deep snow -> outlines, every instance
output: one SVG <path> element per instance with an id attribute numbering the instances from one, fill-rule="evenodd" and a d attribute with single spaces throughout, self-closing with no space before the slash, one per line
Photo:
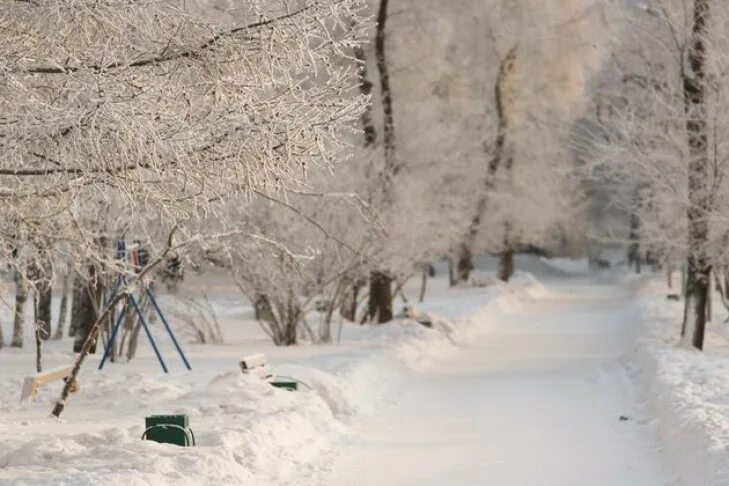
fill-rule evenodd
<path id="1" fill-rule="evenodd" d="M 253 322 L 251 309 L 230 286 L 218 281 L 188 281 L 188 290 L 207 288 L 226 334 L 226 343 L 220 346 L 185 344 L 194 370 L 187 374 L 157 325 L 155 331 L 173 373 L 163 376 L 146 342 L 140 342 L 141 356 L 131 363 L 117 363 L 97 372 L 98 357 L 92 358 L 82 373 L 82 392 L 73 396 L 60 422 L 47 417 L 59 386 L 44 388 L 36 403 L 18 404 L 22 376 L 33 371 L 32 345 L 23 350 L 4 348 L 0 352 L 0 484 L 140 485 L 189 484 L 348 484 L 639 485 L 727 485 L 726 456 L 728 382 L 720 374 L 727 358 L 675 349 L 675 309 L 665 307 L 665 290 L 656 282 L 636 300 L 641 281 L 627 282 L 615 275 L 590 276 L 584 263 L 521 257 L 518 266 L 537 274 L 541 283 L 524 273 L 510 285 L 448 290 L 442 276 L 429 283 L 429 298 L 422 308 L 450 321 L 454 330 L 449 336 L 408 321 L 375 327 L 345 325 L 341 345 L 274 348 Z M 144 415 L 169 412 L 189 413 L 200 446 L 190 449 L 139 441 Z M 238 372 L 238 358 L 253 352 L 266 352 L 277 373 L 299 377 L 313 388 L 295 394 L 276 389 Z M 46 344 L 46 367 L 71 362 L 69 339 Z M 10 319 L 0 316 L 7 337 Z M 649 333 L 643 333 L 640 319 L 648 320 Z M 720 432 L 711 434 L 709 424 L 715 424 Z M 663 312 L 660 320 L 651 309 Z"/>
<path id="2" fill-rule="evenodd" d="M 461 350 L 420 369 L 401 385 L 395 402 L 357 425 L 358 437 L 346 445 L 325 483 L 333 485 L 574 485 L 668 485 L 674 481 L 661 458 L 654 424 L 647 417 L 625 356 L 632 352 L 638 328 L 638 317 L 630 295 L 614 285 L 597 283 L 592 279 L 580 279 L 549 286 L 545 296 L 508 301 L 508 305 L 480 313 L 470 319 L 469 344 Z"/>

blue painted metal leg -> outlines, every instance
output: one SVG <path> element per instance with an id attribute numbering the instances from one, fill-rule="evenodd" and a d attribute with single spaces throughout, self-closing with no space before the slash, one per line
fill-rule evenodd
<path id="1" fill-rule="evenodd" d="M 104 364 L 107 359 L 111 355 L 111 351 L 117 334 L 120 327 L 126 310 L 126 306 L 124 306 L 118 316 L 115 324 L 110 335 L 108 343 L 105 343 L 105 351 L 101 361 L 98 367 L 99 371 L 103 368 Z"/>
<path id="2" fill-rule="evenodd" d="M 153 293 L 149 287 L 145 285 L 146 292 L 156 311 L 160 317 L 171 339 L 179 354 L 187 369 L 191 371 L 191 367 L 173 332 L 159 306 Z"/>
<path id="3" fill-rule="evenodd" d="M 154 340 L 152 336 L 142 312 L 139 308 L 137 303 L 133 296 L 129 295 L 129 300 L 132 304 L 135 310 L 146 333 L 156 355 L 165 373 L 168 373 L 168 369 Z"/>

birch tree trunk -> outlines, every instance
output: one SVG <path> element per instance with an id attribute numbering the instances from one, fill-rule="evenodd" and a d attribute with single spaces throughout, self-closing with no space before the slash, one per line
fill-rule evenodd
<path id="1" fill-rule="evenodd" d="M 51 337 L 52 287 L 49 281 L 39 282 L 37 291 L 34 295 L 35 323 L 36 329 L 41 340 L 47 340 Z"/>
<path id="2" fill-rule="evenodd" d="M 62 339 L 66 323 L 68 311 L 69 282 L 71 278 L 70 272 L 67 271 L 63 278 L 61 298 L 56 330 L 53 336 L 54 341 Z"/>
<path id="3" fill-rule="evenodd" d="M 517 49 L 514 45 L 501 61 L 499 72 L 494 89 L 495 102 L 498 120 L 497 133 L 493 154 L 487 166 L 484 189 L 482 194 L 478 201 L 476 209 L 460 248 L 455 283 L 467 281 L 473 268 L 472 257 L 472 249 L 481 226 L 482 219 L 487 208 L 489 195 L 494 187 L 496 173 L 503 164 L 510 165 L 511 154 L 508 147 L 508 134 L 510 127 L 508 99 L 507 95 L 513 77 L 516 60 Z"/>
<path id="4" fill-rule="evenodd" d="M 395 157 L 395 131 L 392 94 L 389 70 L 386 54 L 385 44 L 386 40 L 386 24 L 388 17 L 388 10 L 389 0 L 380 0 L 380 4 L 377 17 L 375 53 L 377 67 L 380 74 L 380 91 L 383 114 L 383 142 L 385 166 L 382 172 L 382 178 L 383 192 L 388 203 L 391 197 L 393 178 L 399 173 L 399 166 Z"/>
<path id="5" fill-rule="evenodd" d="M 706 322 L 706 312 L 710 271 L 711 267 L 707 252 L 709 234 L 708 217 L 710 207 L 709 174 L 710 167 L 705 106 L 706 100 L 706 43 L 710 10 L 710 0 L 695 0 L 693 7 L 693 25 L 688 54 L 688 63 L 691 70 L 683 73 L 684 98 L 687 116 L 687 130 L 689 149 L 688 181 L 689 205 L 688 212 L 688 250 L 685 306 L 681 340 L 683 344 L 689 344 L 699 349 L 703 349 Z"/>
<path id="6" fill-rule="evenodd" d="M 630 223 L 629 238 L 630 242 L 628 252 L 628 259 L 629 265 L 634 267 L 637 274 L 641 274 L 640 243 L 640 219 L 639 214 L 640 198 L 637 188 L 633 196 L 632 207 L 630 217 Z"/>
<path id="7" fill-rule="evenodd" d="M 77 275 L 73 298 L 71 314 L 71 326 L 76 328 L 73 352 L 80 352 L 85 343 L 88 339 L 92 327 L 97 320 L 97 305 L 95 301 L 97 296 L 98 284 L 93 281 L 95 270 L 90 267 L 90 278 L 85 278 L 81 275 Z M 97 341 L 93 340 L 90 345 L 89 350 L 90 353 L 95 353 Z"/>
<path id="8" fill-rule="evenodd" d="M 383 131 L 384 167 L 381 173 L 381 181 L 384 204 L 389 205 L 392 201 L 393 180 L 400 170 L 395 157 L 395 132 L 392 95 L 389 71 L 385 47 L 389 0 L 380 0 L 377 18 L 375 49 L 375 55 L 377 67 L 380 74 L 380 91 L 383 114 Z M 376 269 L 370 273 L 369 290 L 368 315 L 371 320 L 382 323 L 392 320 L 393 312 L 392 278 L 386 270 Z"/>

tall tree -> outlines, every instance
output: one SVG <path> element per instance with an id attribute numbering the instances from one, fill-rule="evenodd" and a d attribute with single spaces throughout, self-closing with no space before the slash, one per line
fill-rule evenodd
<path id="1" fill-rule="evenodd" d="M 682 341 L 699 349 L 703 349 L 707 312 L 707 302 L 711 269 L 711 263 L 707 253 L 709 240 L 709 215 L 711 207 L 710 174 L 710 161 L 706 113 L 707 49 L 710 13 L 710 0 L 694 0 L 693 11 L 693 25 L 688 47 L 688 65 L 691 69 L 684 69 L 682 75 L 689 151 L 688 172 L 688 187 L 689 205 L 687 213 L 688 221 L 688 248 L 685 307 L 682 329 Z"/>
<path id="2" fill-rule="evenodd" d="M 34 328 L 36 331 L 36 336 L 42 340 L 47 340 L 51 337 L 52 299 L 52 275 L 51 264 L 45 253 L 43 263 L 36 263 L 33 267 L 33 280 L 37 282 L 33 294 L 34 321 Z"/>
<path id="3" fill-rule="evenodd" d="M 89 275 L 76 275 L 74 280 L 72 306 L 71 307 L 71 328 L 76 330 L 73 348 L 73 352 L 80 352 L 91 332 L 94 324 L 98 316 L 99 292 L 98 275 L 95 267 L 92 264 L 89 268 Z M 91 354 L 95 352 L 96 346 L 95 341 L 90 350 Z"/>
<path id="4" fill-rule="evenodd" d="M 517 47 L 513 46 L 501 60 L 497 79 L 494 88 L 494 102 L 498 121 L 496 138 L 493 151 L 486 168 L 484 189 L 479 198 L 472 218 L 466 234 L 460 246 L 456 271 L 456 281 L 467 281 L 470 273 L 473 269 L 473 246 L 480 230 L 482 229 L 482 220 L 487 209 L 489 198 L 495 186 L 495 178 L 497 173 L 502 166 L 511 167 L 513 155 L 508 146 L 508 139 L 510 127 L 510 110 L 508 92 L 513 89 L 514 74 L 517 52 Z M 504 271 L 499 274 L 504 280 L 508 280 L 511 272 L 506 267 L 508 263 L 508 255 L 507 248 L 504 248 L 505 262 Z M 513 248 L 510 254 L 513 259 Z M 513 260 L 511 266 L 513 272 Z"/>
<path id="5" fill-rule="evenodd" d="M 388 17 L 389 0 L 380 0 L 377 18 L 375 49 L 376 62 L 380 77 L 380 93 L 383 116 L 383 131 L 384 167 L 380 174 L 381 191 L 383 195 L 383 206 L 392 204 L 393 179 L 399 171 L 395 150 L 395 128 L 393 110 L 393 102 L 388 63 L 386 53 L 386 24 Z M 378 323 L 389 322 L 393 317 L 393 297 L 392 290 L 393 276 L 385 269 L 375 269 L 370 272 L 369 285 L 369 297 L 368 314 L 370 318 Z"/>

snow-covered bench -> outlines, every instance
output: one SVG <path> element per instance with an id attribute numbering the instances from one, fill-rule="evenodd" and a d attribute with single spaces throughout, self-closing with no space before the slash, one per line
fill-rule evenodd
<path id="1" fill-rule="evenodd" d="M 287 389 L 292 391 L 297 390 L 299 381 L 285 377 L 277 378 L 268 363 L 267 357 L 263 354 L 254 354 L 243 357 L 240 362 L 240 366 L 243 373 L 255 376 L 270 383 L 274 387 Z"/>
<path id="2" fill-rule="evenodd" d="M 65 380 L 69 378 L 72 372 L 73 366 L 65 366 L 48 371 L 37 373 L 24 379 L 21 395 L 21 402 L 25 401 L 29 399 L 34 399 L 40 387 L 48 383 L 59 380 Z M 71 392 L 76 392 L 79 388 L 78 382 L 75 379 L 71 388 Z"/>
<path id="3" fill-rule="evenodd" d="M 454 331 L 453 327 L 450 323 L 431 314 L 420 310 L 410 304 L 405 304 L 401 312 L 396 315 L 396 318 L 412 320 L 426 327 L 440 332 L 449 340 L 455 343 L 453 340 L 452 335 Z"/>
<path id="4" fill-rule="evenodd" d="M 433 328 L 433 318 L 429 314 L 418 309 L 414 306 L 410 304 L 405 304 L 401 312 L 395 316 L 402 319 L 407 319 L 415 321 L 428 328 Z"/>

